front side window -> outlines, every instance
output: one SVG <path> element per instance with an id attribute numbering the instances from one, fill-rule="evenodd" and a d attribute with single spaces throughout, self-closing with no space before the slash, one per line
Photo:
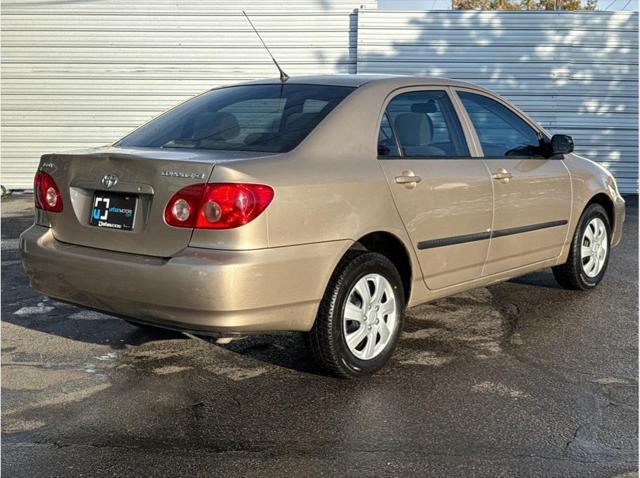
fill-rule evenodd
<path id="1" fill-rule="evenodd" d="M 199 149 L 238 151 L 287 152 L 296 147 L 354 88 L 324 85 L 286 84 L 236 86 L 212 90 L 182 104 L 143 126 L 116 144 L 125 147 Z"/>
<path id="2" fill-rule="evenodd" d="M 402 152 L 402 156 L 410 158 L 444 158 L 469 157 L 469 151 L 459 121 L 449 97 L 445 91 L 428 90 L 430 91 L 417 91 L 400 94 L 391 100 L 387 107 L 387 114 L 395 132 Z"/>
<path id="3" fill-rule="evenodd" d="M 543 147 L 541 139 L 536 131 L 518 115 L 497 101 L 482 95 L 459 91 L 458 94 L 466 110 L 475 129 L 485 157 L 543 157 Z"/>

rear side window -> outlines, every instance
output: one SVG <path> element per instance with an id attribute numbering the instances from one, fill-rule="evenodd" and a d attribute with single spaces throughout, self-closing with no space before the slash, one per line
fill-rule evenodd
<path id="1" fill-rule="evenodd" d="M 382 117 L 378 140 L 378 157 L 399 157 L 400 155 L 395 138 L 394 133 L 391 127 L 387 114 L 385 113 Z"/>
<path id="2" fill-rule="evenodd" d="M 469 157 L 469 151 L 457 116 L 446 92 L 429 90 L 411 92 L 398 95 L 387 105 L 387 114 L 395 132 L 404 157 L 425 158 L 444 158 Z"/>
<path id="3" fill-rule="evenodd" d="M 292 84 L 270 84 L 236 86 L 209 91 L 180 105 L 138 129 L 115 145 L 125 147 L 166 148 L 242 151 L 287 152 L 296 147 L 354 88 L 337 86 Z"/>
<path id="4" fill-rule="evenodd" d="M 485 157 L 543 157 L 543 146 L 537 132 L 518 115 L 500 103 L 486 96 L 460 91 L 458 94 L 470 118 L 482 147 Z"/>

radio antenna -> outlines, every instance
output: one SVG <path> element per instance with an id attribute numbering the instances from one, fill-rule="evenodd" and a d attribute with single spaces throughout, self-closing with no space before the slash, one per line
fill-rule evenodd
<path id="1" fill-rule="evenodd" d="M 279 65 L 262 38 L 249 17 L 243 9 L 242 11 L 243 15 L 245 16 L 254 31 L 267 51 L 273 62 L 277 68 L 280 74 L 280 80 L 283 84 L 290 78 L 283 70 Z"/>

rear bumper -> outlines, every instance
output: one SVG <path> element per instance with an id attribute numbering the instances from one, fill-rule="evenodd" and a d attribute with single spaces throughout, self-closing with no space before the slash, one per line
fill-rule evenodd
<path id="1" fill-rule="evenodd" d="M 20 241 L 23 265 L 33 288 L 56 299 L 162 326 L 202 332 L 225 334 L 276 331 L 307 331 L 311 328 L 328 280 L 337 262 L 349 245 L 349 241 L 341 241 L 246 251 L 231 251 L 187 248 L 178 255 L 168 259 L 108 251 L 63 243 L 56 240 L 49 228 L 35 225 L 22 234 Z"/>

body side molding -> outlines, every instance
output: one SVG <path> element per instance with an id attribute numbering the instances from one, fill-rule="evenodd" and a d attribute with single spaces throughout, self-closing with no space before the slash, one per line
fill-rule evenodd
<path id="1" fill-rule="evenodd" d="M 417 246 L 421 250 L 465 243 L 483 240 L 534 231 L 547 228 L 562 226 L 568 224 L 567 219 L 547 222 L 499 230 L 482 232 L 471 234 L 463 235 L 424 241 L 419 242 Z"/>

